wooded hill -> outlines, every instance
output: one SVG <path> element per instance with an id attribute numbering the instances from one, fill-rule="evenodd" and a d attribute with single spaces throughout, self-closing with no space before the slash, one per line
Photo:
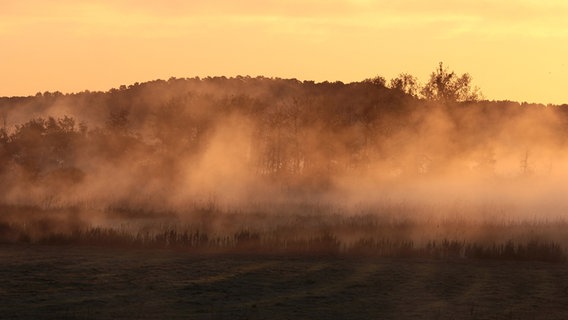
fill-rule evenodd
<path id="1" fill-rule="evenodd" d="M 85 198 L 77 195 L 77 187 L 94 194 L 109 186 L 115 200 L 135 194 L 166 194 L 190 187 L 223 193 L 227 184 L 233 191 L 250 182 L 274 184 L 285 190 L 325 190 L 333 187 L 338 176 L 371 176 L 380 181 L 440 176 L 449 173 L 487 177 L 549 174 L 558 168 L 550 164 L 562 160 L 568 141 L 568 104 L 559 106 L 501 101 L 461 101 L 455 96 L 446 99 L 434 93 L 421 95 L 407 86 L 393 81 L 388 85 L 380 78 L 346 84 L 259 77 L 203 78 L 159 80 L 125 86 L 105 92 L 85 92 L 66 94 L 46 92 L 37 96 L 0 98 L 0 113 L 3 126 L 0 132 L 0 174 L 2 178 L 0 189 L 4 202 L 19 203 L 34 194 L 43 199 L 54 198 L 65 203 Z"/>

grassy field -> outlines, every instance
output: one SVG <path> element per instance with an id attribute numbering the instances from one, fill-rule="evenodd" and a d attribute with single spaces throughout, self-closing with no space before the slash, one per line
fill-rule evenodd
<path id="1" fill-rule="evenodd" d="M 343 255 L 195 254 L 189 250 L 137 249 L 59 245 L 55 246 L 10 244 L 0 246 L 0 318 L 11 319 L 239 319 L 566 319 L 568 315 L 568 279 L 567 264 L 560 263 L 450 259 L 444 260 L 409 258 L 349 257 Z"/>
<path id="2" fill-rule="evenodd" d="M 3 207 L 0 225 L 0 318 L 15 319 L 361 319 L 568 319 L 568 246 L 567 221 L 561 217 L 548 219 L 494 214 L 493 208 L 487 216 L 470 214 L 482 211 L 475 207 L 455 211 L 462 214 L 439 214 L 440 207 L 414 207 L 402 205 L 350 212 L 324 205 L 288 206 L 267 209 L 224 210 L 214 207 L 203 207 L 178 213 L 113 210 L 90 212 L 73 209 L 41 209 L 34 207 Z"/>

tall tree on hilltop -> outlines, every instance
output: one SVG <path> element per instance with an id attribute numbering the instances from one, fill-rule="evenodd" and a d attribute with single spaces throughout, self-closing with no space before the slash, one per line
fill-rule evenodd
<path id="1" fill-rule="evenodd" d="M 471 83 L 472 78 L 467 72 L 459 76 L 454 72 L 450 72 L 441 61 L 436 71 L 431 73 L 429 81 L 424 87 L 421 92 L 426 99 L 443 102 L 476 101 L 480 99 L 481 95 L 479 88 L 473 87 Z"/>

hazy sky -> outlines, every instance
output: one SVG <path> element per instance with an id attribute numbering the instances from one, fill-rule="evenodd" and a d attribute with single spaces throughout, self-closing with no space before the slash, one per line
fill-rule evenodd
<path id="1" fill-rule="evenodd" d="M 568 1 L 560 0 L 314 0 L 163 0 L 159 1 L 141 0 L 0 0 L 0 95 L 29 95 L 41 91 L 75 92 L 85 90 L 107 90 L 113 87 L 161 78 L 218 75 L 246 75 L 350 82 L 381 75 L 389 79 L 401 72 L 409 72 L 424 82 L 440 60 L 458 73 L 469 72 L 487 98 L 550 103 L 568 103 Z"/>

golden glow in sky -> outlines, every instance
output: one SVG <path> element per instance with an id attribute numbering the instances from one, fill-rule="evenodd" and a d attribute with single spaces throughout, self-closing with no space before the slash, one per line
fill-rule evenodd
<path id="1" fill-rule="evenodd" d="M 117 0 L 88 1 L 84 0 L 0 0 L 0 96 L 32 95 L 39 91 L 75 92 L 85 90 L 107 90 L 118 85 L 172 77 L 258 75 L 306 80 L 350 82 L 381 75 L 389 79 L 401 72 L 409 72 L 425 82 L 440 60 L 458 73 L 468 72 L 487 98 L 548 103 L 568 103 L 568 2 L 561 0 L 377 0 L 290 0 L 286 1 L 266 0 L 194 0 L 190 1 L 172 0 L 153 1 Z"/>

